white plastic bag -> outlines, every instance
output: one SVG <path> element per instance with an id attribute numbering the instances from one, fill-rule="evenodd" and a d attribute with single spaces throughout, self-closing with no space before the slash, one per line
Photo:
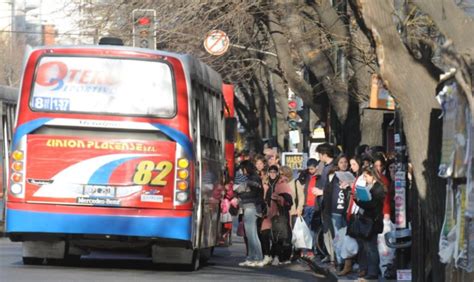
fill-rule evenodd
<path id="1" fill-rule="evenodd" d="M 393 263 L 395 256 L 395 249 L 391 248 L 389 248 L 386 244 L 385 239 L 384 237 L 385 233 L 395 230 L 395 225 L 389 220 L 384 219 L 384 226 L 383 231 L 382 233 L 378 235 L 377 242 L 378 249 L 380 261 L 379 266 L 380 270 L 382 274 L 385 273 L 386 265 L 389 264 L 393 264 Z"/>
<path id="2" fill-rule="evenodd" d="M 313 247 L 313 238 L 311 233 L 310 230 L 301 216 L 299 216 L 296 220 L 292 232 L 292 245 L 293 243 L 295 249 L 312 249 Z"/>
<path id="3" fill-rule="evenodd" d="M 343 243 L 344 237 L 346 233 L 347 228 L 345 227 L 344 227 L 340 229 L 335 233 L 335 236 L 333 240 L 334 251 L 339 258 L 340 258 L 343 247 Z"/>
<path id="4" fill-rule="evenodd" d="M 358 245 L 356 240 L 352 237 L 348 235 L 344 235 L 342 242 L 341 257 L 344 259 L 351 258 L 357 255 L 358 253 Z"/>

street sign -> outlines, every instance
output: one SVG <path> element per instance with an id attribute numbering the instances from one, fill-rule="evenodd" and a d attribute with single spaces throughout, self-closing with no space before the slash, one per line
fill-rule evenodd
<path id="1" fill-rule="evenodd" d="M 383 84 L 383 82 L 377 74 L 373 74 L 371 78 L 371 87 L 369 104 L 369 108 L 373 109 L 390 110 L 395 110 L 395 102 L 388 91 Z"/>
<path id="2" fill-rule="evenodd" d="M 289 167 L 294 170 L 298 170 L 305 169 L 306 167 L 307 155 L 308 154 L 304 153 L 286 152 L 282 152 L 282 164 Z"/>
<path id="3" fill-rule="evenodd" d="M 204 41 L 204 47 L 206 51 L 212 55 L 219 56 L 225 53 L 228 49 L 230 45 L 230 41 L 226 33 L 220 30 L 213 30 L 209 32 L 208 32 Z"/>

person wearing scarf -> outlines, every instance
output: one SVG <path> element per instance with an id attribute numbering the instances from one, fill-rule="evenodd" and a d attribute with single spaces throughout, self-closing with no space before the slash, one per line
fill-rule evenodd
<path id="1" fill-rule="evenodd" d="M 262 246 L 262 252 L 264 256 L 263 261 L 265 265 L 272 263 L 271 246 L 272 237 L 271 230 L 272 226 L 271 217 L 269 217 L 269 211 L 272 205 L 271 196 L 275 190 L 277 182 L 279 178 L 279 168 L 275 165 L 273 165 L 268 168 L 266 177 L 266 181 L 263 185 L 264 191 L 263 195 L 263 199 L 265 203 L 266 208 L 266 212 L 263 216 L 263 220 L 261 225 L 260 234 L 260 239 Z"/>
<path id="2" fill-rule="evenodd" d="M 361 245 L 362 249 L 358 249 L 362 257 L 360 268 L 359 277 L 363 277 L 366 279 L 378 279 L 379 273 L 379 255 L 377 245 L 378 234 L 383 232 L 383 207 L 385 196 L 385 191 L 383 183 L 374 169 L 369 167 L 364 169 L 362 175 L 364 178 L 370 191 L 371 196 L 371 200 L 367 201 L 362 201 L 358 199 L 356 189 L 356 196 L 354 200 L 356 204 L 361 208 L 359 212 L 364 217 L 369 218 L 373 220 L 373 225 L 370 234 L 368 238 L 359 238 L 362 244 Z"/>
<path id="3" fill-rule="evenodd" d="M 272 265 L 285 264 L 290 263 L 290 259 L 292 250 L 291 241 L 291 233 L 290 214 L 289 212 L 293 203 L 291 195 L 291 188 L 288 182 L 288 174 L 292 174 L 290 167 L 282 167 L 278 174 L 278 167 L 273 166 L 269 168 L 269 172 L 273 172 L 276 171 L 276 177 L 272 177 L 274 173 L 270 174 L 270 182 L 274 184 L 274 188 L 273 191 L 269 190 L 266 195 L 266 201 L 270 200 L 271 204 L 270 203 L 268 216 L 274 224 L 277 219 L 279 223 L 278 225 L 272 224 L 272 246 L 271 251 L 273 258 Z"/>

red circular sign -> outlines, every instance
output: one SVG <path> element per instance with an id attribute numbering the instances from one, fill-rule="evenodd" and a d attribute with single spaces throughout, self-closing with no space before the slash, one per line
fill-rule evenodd
<path id="1" fill-rule="evenodd" d="M 209 54 L 218 56 L 224 54 L 228 49 L 230 45 L 230 41 L 225 32 L 224 32 L 220 30 L 212 30 L 207 34 L 205 39 L 204 42 L 204 47 Z"/>

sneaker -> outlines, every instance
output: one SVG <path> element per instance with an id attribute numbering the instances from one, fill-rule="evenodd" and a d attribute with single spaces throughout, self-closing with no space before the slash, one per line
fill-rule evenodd
<path id="1" fill-rule="evenodd" d="M 252 262 L 247 266 L 254 267 L 263 267 L 265 265 L 263 260 L 259 261 L 256 261 Z"/>
<path id="2" fill-rule="evenodd" d="M 289 260 L 284 261 L 280 262 L 280 265 L 286 265 L 291 264 L 291 261 Z"/>
<path id="3" fill-rule="evenodd" d="M 265 255 L 263 261 L 264 265 L 270 265 L 272 262 L 272 257 L 268 255 Z"/>
<path id="4" fill-rule="evenodd" d="M 307 259 L 311 260 L 315 257 L 313 252 L 311 251 L 309 251 L 305 253 L 303 257 Z"/>
<path id="5" fill-rule="evenodd" d="M 301 258 L 301 256 L 298 252 L 298 254 L 294 254 L 291 258 L 291 261 L 294 262 Z"/>
<path id="6" fill-rule="evenodd" d="M 278 257 L 274 257 L 273 261 L 272 262 L 273 267 L 274 266 L 278 266 L 279 265 L 279 261 Z"/>
<path id="7" fill-rule="evenodd" d="M 254 263 L 251 261 L 245 260 L 247 261 L 242 262 L 241 261 L 238 265 L 242 267 L 249 266 Z"/>

